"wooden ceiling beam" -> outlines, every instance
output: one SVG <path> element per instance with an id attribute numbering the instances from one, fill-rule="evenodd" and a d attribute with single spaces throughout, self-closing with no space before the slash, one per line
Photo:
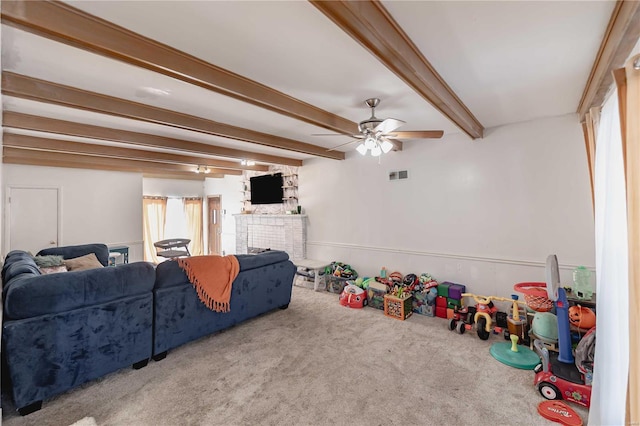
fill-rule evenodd
<path id="1" fill-rule="evenodd" d="M 188 176 L 188 174 L 197 175 L 194 171 L 193 166 L 146 161 L 104 157 L 98 157 L 89 155 L 54 152 L 43 151 L 10 147 L 3 147 L 3 163 L 59 167 L 77 168 L 97 170 L 107 170 L 142 173 L 151 173 L 159 175 L 164 175 L 179 174 Z M 216 173 L 212 171 L 211 175 L 220 173 Z M 207 176 L 210 174 L 202 174 Z"/>
<path id="2" fill-rule="evenodd" d="M 301 167 L 303 161 L 295 159 L 227 148 L 201 143 L 143 133 L 129 131 L 49 118 L 10 111 L 3 111 L 3 125 L 7 127 L 65 135 L 130 144 L 143 147 L 171 149 L 193 154 L 211 155 L 231 158 L 251 160 L 268 163 Z M 243 166 L 238 167 L 244 170 L 264 171 L 269 167 L 260 165 L 250 166 Z"/>
<path id="3" fill-rule="evenodd" d="M 100 157 L 104 157 L 150 161 L 161 163 L 178 164 L 190 166 L 192 169 L 198 166 L 207 166 L 214 172 L 233 175 L 242 175 L 242 170 L 237 168 L 234 163 L 224 161 L 222 162 L 205 158 L 167 153 L 132 149 L 119 147 L 70 141 L 9 133 L 5 132 L 3 136 L 3 147 L 10 147 L 43 151 L 90 155 Z M 225 163 L 231 164 L 233 168 L 225 168 Z"/>
<path id="4" fill-rule="evenodd" d="M 78 154 L 97 157 L 105 157 L 118 159 L 147 161 L 162 164 L 176 164 L 189 166 L 193 170 L 199 166 L 206 166 L 213 170 L 219 171 L 222 173 L 234 175 L 242 175 L 242 170 L 233 169 L 219 168 L 205 160 L 198 157 L 192 157 L 147 151 L 78 142 L 16 134 L 6 133 L 5 131 L 3 138 L 3 146 L 7 147 L 30 150 L 61 153 Z"/>
<path id="5" fill-rule="evenodd" d="M 192 180 L 203 181 L 207 178 L 223 178 L 225 175 L 213 175 L 209 174 L 205 175 L 204 174 L 184 173 L 166 173 L 162 174 L 152 173 L 143 173 L 143 177 L 148 178 L 167 179 L 176 180 L 174 179 L 185 180 Z"/>
<path id="6" fill-rule="evenodd" d="M 482 138 L 484 129 L 480 123 L 437 72 L 380 2 L 372 0 L 352 1 L 326 1 L 308 0 L 317 8 L 343 30 L 364 47 L 414 90 L 472 138 Z"/>
<path id="7" fill-rule="evenodd" d="M 357 133 L 357 124 L 346 119 L 294 98 L 267 86 L 204 61 L 198 58 L 89 14 L 62 2 L 42 1 L 20 1 L 2 0 L 1 5 L 2 22 L 36 34 L 98 54 L 175 78 L 204 88 L 314 125 L 345 134 Z"/>
<path id="8" fill-rule="evenodd" d="M 11 96 L 121 117 L 184 129 L 215 136 L 248 142 L 273 148 L 277 148 L 322 157 L 341 160 L 345 158 L 344 152 L 330 151 L 323 147 L 217 122 L 203 118 L 165 109 L 67 86 L 10 72 L 4 71 L 2 75 L 2 93 L 6 96 Z"/>
<path id="9" fill-rule="evenodd" d="M 612 73 L 615 69 L 623 67 L 625 62 L 640 37 L 640 1 L 634 0 L 623 0 L 617 2 L 612 14 L 607 28 L 586 84 L 577 110 L 581 122 L 585 120 L 586 113 L 593 107 L 600 107 L 614 82 Z"/>

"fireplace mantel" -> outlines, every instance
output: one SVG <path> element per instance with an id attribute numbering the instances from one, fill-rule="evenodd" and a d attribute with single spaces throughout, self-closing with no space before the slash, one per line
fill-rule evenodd
<path id="1" fill-rule="evenodd" d="M 307 215 L 299 214 L 282 215 L 252 214 L 235 214 L 236 226 L 236 254 L 247 254 L 252 249 L 263 249 L 282 250 L 288 253 L 291 259 L 306 259 L 306 231 Z"/>

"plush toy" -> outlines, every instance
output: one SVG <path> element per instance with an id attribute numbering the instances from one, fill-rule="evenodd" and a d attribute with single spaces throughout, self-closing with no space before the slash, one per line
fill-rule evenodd
<path id="1" fill-rule="evenodd" d="M 434 280 L 430 274 L 426 273 L 422 273 L 419 278 L 420 283 L 424 284 L 430 281 L 434 281 Z"/>

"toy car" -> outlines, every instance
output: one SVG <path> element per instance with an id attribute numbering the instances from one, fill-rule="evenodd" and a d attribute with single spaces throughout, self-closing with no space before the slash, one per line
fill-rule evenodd
<path id="1" fill-rule="evenodd" d="M 351 284 L 347 284 L 344 288 L 339 297 L 339 301 L 341 305 L 353 308 L 362 308 L 367 305 L 368 301 L 366 292 L 361 288 L 355 285 Z"/>
<path id="2" fill-rule="evenodd" d="M 535 350 L 541 358 L 542 362 L 533 370 L 536 373 L 534 383 L 543 397 L 549 400 L 553 400 L 562 399 L 573 402 L 588 408 L 590 407 L 591 399 L 591 386 L 586 384 L 583 376 L 574 364 L 561 363 L 557 358 L 557 355 L 551 357 L 547 348 L 545 348 L 540 340 L 534 340 L 534 346 Z"/>

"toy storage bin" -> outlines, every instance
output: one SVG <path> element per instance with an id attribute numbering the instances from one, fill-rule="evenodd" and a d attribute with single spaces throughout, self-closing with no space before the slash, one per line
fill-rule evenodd
<path id="1" fill-rule="evenodd" d="M 461 300 L 459 299 L 447 298 L 447 308 L 455 309 L 456 307 L 460 307 L 461 305 Z"/>
<path id="2" fill-rule="evenodd" d="M 438 292 L 438 296 L 445 297 L 445 298 L 449 297 L 449 288 L 453 283 L 448 282 L 444 282 L 439 284 L 438 283 L 437 290 Z"/>
<path id="3" fill-rule="evenodd" d="M 312 271 L 308 271 L 304 268 L 298 267 L 295 276 L 294 281 L 294 285 L 307 288 L 314 288 L 314 283 L 315 275 Z"/>
<path id="4" fill-rule="evenodd" d="M 456 284 L 454 283 L 449 285 L 448 292 L 448 298 L 453 299 L 461 300 L 462 298 L 461 294 L 466 292 L 466 286 L 461 284 Z"/>
<path id="5" fill-rule="evenodd" d="M 412 311 L 417 314 L 427 315 L 427 292 L 416 291 L 412 293 L 413 297 L 412 302 Z"/>
<path id="6" fill-rule="evenodd" d="M 355 278 L 344 278 L 332 275 L 325 274 L 324 277 L 325 284 L 327 291 L 338 294 L 342 293 L 343 290 L 348 280 L 355 280 Z"/>
<path id="7" fill-rule="evenodd" d="M 376 282 L 372 282 L 367 289 L 368 306 L 371 307 L 382 310 L 384 309 L 384 298 L 387 293 L 387 286 L 384 284 Z"/>
<path id="8" fill-rule="evenodd" d="M 412 301 L 413 297 L 410 295 L 405 295 L 403 298 L 399 298 L 390 294 L 384 295 L 384 312 L 385 316 L 386 316 L 401 320 L 405 320 L 407 318 L 412 315 Z"/>

